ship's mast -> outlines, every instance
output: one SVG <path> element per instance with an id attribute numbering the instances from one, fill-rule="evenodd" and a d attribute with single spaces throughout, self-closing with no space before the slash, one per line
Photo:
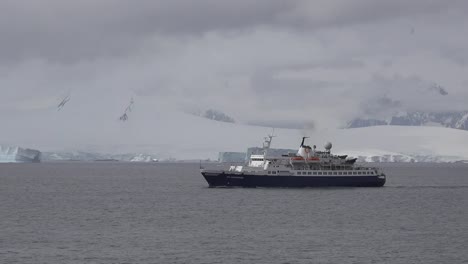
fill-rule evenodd
<path id="1" fill-rule="evenodd" d="M 274 136 L 274 129 L 271 134 L 264 138 L 263 147 L 263 165 L 267 164 L 266 163 L 266 159 L 268 152 L 269 149 L 271 145 L 272 139 L 272 138 L 276 136 Z"/>

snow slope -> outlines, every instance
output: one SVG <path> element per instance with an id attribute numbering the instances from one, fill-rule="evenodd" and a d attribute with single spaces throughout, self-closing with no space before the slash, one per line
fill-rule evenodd
<path id="1" fill-rule="evenodd" d="M 375 156 L 381 157 L 386 156 L 382 161 L 421 161 L 444 162 L 463 160 L 468 160 L 468 132 L 461 130 L 437 127 L 388 126 L 377 126 L 364 128 L 350 129 L 339 131 L 335 134 L 340 151 L 345 152 L 357 157 L 362 156 L 367 157 L 366 161 L 372 161 L 368 158 Z M 346 138 L 350 139 L 354 142 L 345 142 Z"/>
<path id="2" fill-rule="evenodd" d="M 264 127 L 219 122 L 181 113 L 148 112 L 150 115 L 142 116 L 134 115 L 126 122 L 103 118 L 97 121 L 82 119 L 59 118 L 55 117 L 51 121 L 44 117 L 41 122 L 56 122 L 55 126 L 41 127 L 40 133 L 18 134 L 13 129 L 0 131 L 0 143 L 19 145 L 25 145 L 48 152 L 75 151 L 122 154 L 127 153 L 144 153 L 160 159 L 174 158 L 181 159 L 216 159 L 220 151 L 245 152 L 248 147 L 261 146 L 263 139 L 272 130 Z M 384 157 L 381 161 L 442 161 L 468 160 L 468 131 L 447 128 L 433 127 L 387 126 L 375 126 L 362 128 L 307 131 L 288 129 L 275 129 L 276 137 L 273 142 L 272 148 L 298 148 L 302 136 L 309 136 L 308 145 L 317 145 L 318 149 L 322 149 L 324 143 L 330 140 L 333 144 L 332 152 L 339 154 L 348 154 L 369 161 L 375 156 Z M 20 122 L 10 125 L 17 129 L 34 131 L 33 123 Z"/>

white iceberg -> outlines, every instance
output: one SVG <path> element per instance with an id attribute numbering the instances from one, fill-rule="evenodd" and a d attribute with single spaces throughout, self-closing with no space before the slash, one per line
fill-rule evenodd
<path id="1" fill-rule="evenodd" d="M 0 145 L 0 163 L 37 163 L 41 161 L 41 152 L 37 150 L 29 149 L 25 149 L 20 147 L 16 147 L 4 146 Z"/>

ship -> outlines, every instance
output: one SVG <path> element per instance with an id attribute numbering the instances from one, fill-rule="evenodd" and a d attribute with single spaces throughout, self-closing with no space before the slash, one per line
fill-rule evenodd
<path id="1" fill-rule="evenodd" d="M 41 162 L 41 152 L 37 150 L 31 149 L 27 149 L 19 147 L 4 146 L 0 145 L 0 163 L 37 163 Z"/>
<path id="2" fill-rule="evenodd" d="M 210 187 L 290 187 L 294 188 L 309 187 L 383 187 L 386 181 L 386 176 L 380 168 L 361 165 L 356 164 L 356 158 L 352 158 L 345 155 L 335 155 L 331 153 L 332 143 L 328 141 L 324 146 L 324 150 L 318 151 L 315 145 L 312 147 L 305 145 L 305 140 L 309 137 L 303 137 L 297 153 L 285 153 L 278 157 L 269 157 L 268 153 L 274 136 L 272 134 L 264 139 L 262 154 L 252 154 L 249 159 L 247 164 L 243 165 L 233 165 L 220 169 L 200 168 L 201 173 Z"/>

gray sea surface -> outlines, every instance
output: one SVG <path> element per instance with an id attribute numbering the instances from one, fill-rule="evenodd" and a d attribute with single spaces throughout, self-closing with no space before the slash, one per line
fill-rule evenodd
<path id="1" fill-rule="evenodd" d="M 198 170 L 198 164 L 173 163 L 140 164 L 111 162 L 16 164 L 0 164 L 0 263 L 262 263 L 468 263 L 468 166 L 461 164 L 384 164 L 388 182 L 383 188 L 310 188 L 306 189 L 266 188 L 236 188 L 210 189 Z"/>

